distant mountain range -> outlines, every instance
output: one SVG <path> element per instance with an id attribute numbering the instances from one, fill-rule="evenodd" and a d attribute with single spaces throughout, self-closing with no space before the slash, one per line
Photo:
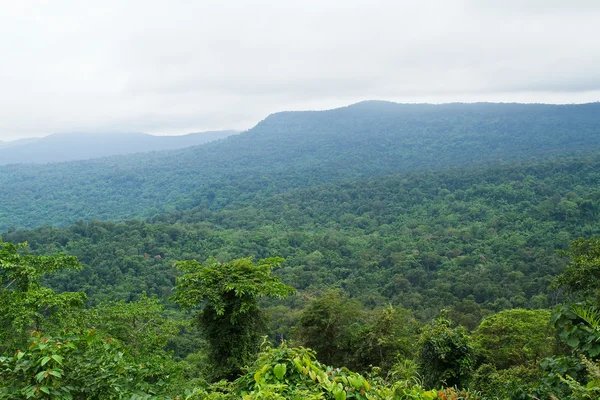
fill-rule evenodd
<path id="1" fill-rule="evenodd" d="M 326 111 L 284 112 L 271 115 L 248 131 L 212 143 L 176 150 L 43 165 L 7 165 L 0 168 L 0 229 L 52 225 L 65 225 L 80 219 L 120 220 L 133 217 L 142 218 L 201 205 L 211 209 L 221 209 L 262 196 L 285 192 L 292 189 L 414 171 L 441 171 L 446 169 L 522 162 L 600 152 L 600 103 L 572 105 L 516 104 L 404 104 L 371 101 Z M 76 157 L 78 152 L 72 145 L 61 150 Z"/>
<path id="2" fill-rule="evenodd" d="M 224 131 L 212 131 L 176 136 L 156 136 L 143 133 L 120 132 L 100 133 L 84 133 L 78 132 L 53 134 L 42 138 L 30 138 L 4 142 L 0 142 L 0 165 L 23 163 L 43 163 L 81 160 L 118 155 L 166 150 L 173 150 L 198 145 L 217 140 L 239 133 L 238 131 L 226 130 Z"/>
<path id="3" fill-rule="evenodd" d="M 0 150 L 10 148 L 22 146 L 31 143 L 41 140 L 41 138 L 29 138 L 19 139 L 11 141 L 0 141 Z"/>

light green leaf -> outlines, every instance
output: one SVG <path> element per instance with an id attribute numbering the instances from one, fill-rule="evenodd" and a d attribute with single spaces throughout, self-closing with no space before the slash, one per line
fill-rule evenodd
<path id="1" fill-rule="evenodd" d="M 37 374 L 36 375 L 36 380 L 39 382 L 41 382 L 44 378 L 46 374 L 46 371 L 42 371 Z"/>
<path id="2" fill-rule="evenodd" d="M 282 380 L 286 372 L 287 368 L 285 364 L 279 363 L 273 368 L 275 376 L 276 376 L 278 380 Z"/>
<path id="3" fill-rule="evenodd" d="M 335 400 L 346 400 L 346 398 L 347 396 L 345 391 L 343 390 L 339 390 L 334 392 L 334 396 Z"/>
<path id="4" fill-rule="evenodd" d="M 57 363 L 62 364 L 63 362 L 63 357 L 59 355 L 54 354 L 53 356 L 52 354 L 52 359 L 54 359 Z"/>
<path id="5" fill-rule="evenodd" d="M 358 377 L 351 376 L 347 378 L 349 379 L 348 380 L 353 387 L 358 390 L 359 389 L 362 387 L 362 380 Z"/>
<path id="6" fill-rule="evenodd" d="M 61 371 L 57 369 L 54 369 L 49 372 L 49 374 L 50 374 L 57 377 L 62 377 L 62 373 Z"/>

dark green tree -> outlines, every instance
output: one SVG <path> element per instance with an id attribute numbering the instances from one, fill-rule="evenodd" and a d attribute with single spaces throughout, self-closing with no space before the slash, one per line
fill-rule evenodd
<path id="1" fill-rule="evenodd" d="M 280 278 L 271 275 L 271 270 L 284 262 L 283 258 L 267 258 L 254 263 L 251 258 L 240 258 L 224 264 L 212 258 L 203 264 L 196 261 L 180 261 L 176 265 L 186 273 L 179 277 L 175 289 L 174 301 L 186 309 L 198 308 L 197 321 L 209 345 L 209 357 L 213 367 L 213 379 L 225 378 L 230 379 L 239 376 L 242 367 L 251 363 L 259 348 L 260 338 L 265 327 L 265 318 L 257 303 L 259 298 L 265 296 L 283 298 L 293 293 L 294 289 L 281 282 Z"/>
<path id="2" fill-rule="evenodd" d="M 300 319 L 297 330 L 297 336 L 302 345 L 314 349 L 317 353 L 317 358 L 325 364 L 339 366 L 348 364 L 347 359 L 351 349 L 352 333 L 359 330 L 363 316 L 360 302 L 350 299 L 341 289 L 331 289 L 321 297 L 312 301 L 304 311 Z"/>
<path id="3" fill-rule="evenodd" d="M 570 257 L 570 264 L 565 268 L 564 272 L 555 279 L 553 285 L 577 296 L 593 296 L 596 303 L 600 303 L 600 238 L 585 239 L 581 238 L 572 242 L 569 251 L 563 253 Z"/>
<path id="4" fill-rule="evenodd" d="M 354 336 L 352 352 L 355 358 L 354 363 L 355 368 L 367 371 L 370 366 L 376 366 L 388 373 L 394 365 L 400 361 L 413 358 L 418 338 L 419 325 L 410 311 L 402 308 L 395 308 L 391 306 L 371 313 L 367 323 L 362 329 L 357 330 Z"/>
<path id="5" fill-rule="evenodd" d="M 443 317 L 441 317 L 424 329 L 420 339 L 420 349 L 418 357 L 419 368 L 425 386 L 431 388 L 443 386 L 463 386 L 472 370 L 475 356 L 472 342 L 463 326 L 451 328 L 451 322 Z"/>

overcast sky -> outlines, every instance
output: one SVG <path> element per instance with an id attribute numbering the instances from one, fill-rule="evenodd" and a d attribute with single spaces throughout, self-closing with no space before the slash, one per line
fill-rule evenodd
<path id="1" fill-rule="evenodd" d="M 495 101 L 518 102 L 580 103 L 600 100 L 600 0 L 441 0 L 437 1 L 365 0 L 204 0 L 134 1 L 0 0 L 0 140 L 70 131 L 140 131 L 158 134 L 178 134 L 215 129 L 247 129 L 275 111 L 334 108 L 370 98 L 405 102 Z"/>

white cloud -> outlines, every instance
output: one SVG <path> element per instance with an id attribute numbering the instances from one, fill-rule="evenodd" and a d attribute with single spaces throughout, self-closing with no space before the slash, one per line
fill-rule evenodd
<path id="1" fill-rule="evenodd" d="M 57 131 L 100 130 L 140 131 L 170 134 L 221 128 L 248 128 L 271 112 L 282 110 L 328 108 L 366 99 L 384 99 L 406 102 L 487 101 L 508 101 L 568 103 L 600 100 L 600 49 L 598 20 L 600 1 L 505 1 L 289 0 L 117 1 L 89 2 L 58 0 L 0 1 L 0 138 L 35 136 Z"/>

